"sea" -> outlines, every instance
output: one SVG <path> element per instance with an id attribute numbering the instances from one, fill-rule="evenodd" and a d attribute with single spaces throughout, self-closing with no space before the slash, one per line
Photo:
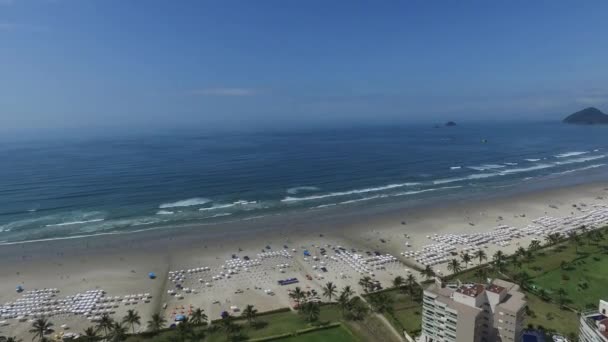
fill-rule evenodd
<path id="1" fill-rule="evenodd" d="M 4 141 L 0 142 L 0 245 L 37 240 L 71 238 L 90 235 L 127 233 L 151 229 L 166 229 L 200 223 L 201 230 L 216 222 L 249 220 L 270 215 L 288 215 L 295 212 L 310 211 L 323 215 L 337 209 L 345 210 L 399 203 L 404 206 L 449 199 L 466 199 L 476 195 L 504 193 L 512 189 L 527 190 L 542 184 L 560 185 L 608 178 L 608 126 L 577 126 L 550 122 L 513 122 L 509 123 L 459 123 L 453 127 L 419 124 L 386 126 L 280 130 L 261 132 L 197 132 L 193 130 L 86 138 L 63 138 Z"/>

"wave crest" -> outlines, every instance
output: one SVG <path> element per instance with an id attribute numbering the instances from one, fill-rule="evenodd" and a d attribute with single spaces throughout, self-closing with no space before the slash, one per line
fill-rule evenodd
<path id="1" fill-rule="evenodd" d="M 161 209 L 173 208 L 178 207 L 183 207 L 196 206 L 203 205 L 212 201 L 206 198 L 191 198 L 189 199 L 181 200 L 179 201 L 161 204 L 159 207 Z"/>

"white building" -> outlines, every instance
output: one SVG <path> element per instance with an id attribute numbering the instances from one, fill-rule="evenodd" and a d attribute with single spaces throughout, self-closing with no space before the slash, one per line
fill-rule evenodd
<path id="1" fill-rule="evenodd" d="M 579 342 L 608 342 L 608 334 L 607 330 L 608 324 L 608 302 L 600 299 L 598 310 L 597 312 L 595 311 L 582 314 L 580 318 L 579 337 Z"/>
<path id="2" fill-rule="evenodd" d="M 487 284 L 466 284 L 452 288 L 448 287 L 443 287 L 439 284 L 432 285 L 424 291 L 421 341 L 426 342 L 491 342 L 495 341 L 510 342 L 519 342 L 522 335 L 526 304 L 523 293 L 519 291 L 519 286 L 502 280 L 497 279 Z"/>

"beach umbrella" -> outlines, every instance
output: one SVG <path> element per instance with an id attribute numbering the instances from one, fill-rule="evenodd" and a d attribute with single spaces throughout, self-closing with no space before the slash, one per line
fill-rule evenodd
<path id="1" fill-rule="evenodd" d="M 155 279 L 156 277 L 155 273 L 154 272 L 150 272 L 149 274 L 148 272 L 148 277 L 151 279 Z"/>
<path id="2" fill-rule="evenodd" d="M 175 320 L 176 321 L 180 322 L 185 320 L 187 318 L 185 317 L 187 316 L 183 315 L 179 314 L 181 315 L 176 315 Z"/>
<path id="3" fill-rule="evenodd" d="M 16 291 L 19 293 L 24 291 L 24 289 L 21 285 L 17 285 L 19 286 L 16 286 Z"/>

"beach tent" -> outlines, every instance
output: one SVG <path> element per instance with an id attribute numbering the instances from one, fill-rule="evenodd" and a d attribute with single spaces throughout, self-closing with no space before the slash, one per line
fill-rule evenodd
<path id="1" fill-rule="evenodd" d="M 310 256 L 310 254 L 308 250 L 304 250 L 303 254 L 305 255 L 303 256 Z"/>
<path id="2" fill-rule="evenodd" d="M 21 285 L 17 285 L 19 286 L 16 286 L 16 292 L 20 293 L 24 291 L 24 289 Z"/>
<path id="3" fill-rule="evenodd" d="M 155 279 L 156 277 L 155 273 L 154 272 L 150 272 L 149 274 L 148 272 L 148 277 L 151 279 Z"/>
<path id="4" fill-rule="evenodd" d="M 176 321 L 180 322 L 185 320 L 186 318 L 186 316 L 184 315 L 176 315 L 175 320 Z"/>

